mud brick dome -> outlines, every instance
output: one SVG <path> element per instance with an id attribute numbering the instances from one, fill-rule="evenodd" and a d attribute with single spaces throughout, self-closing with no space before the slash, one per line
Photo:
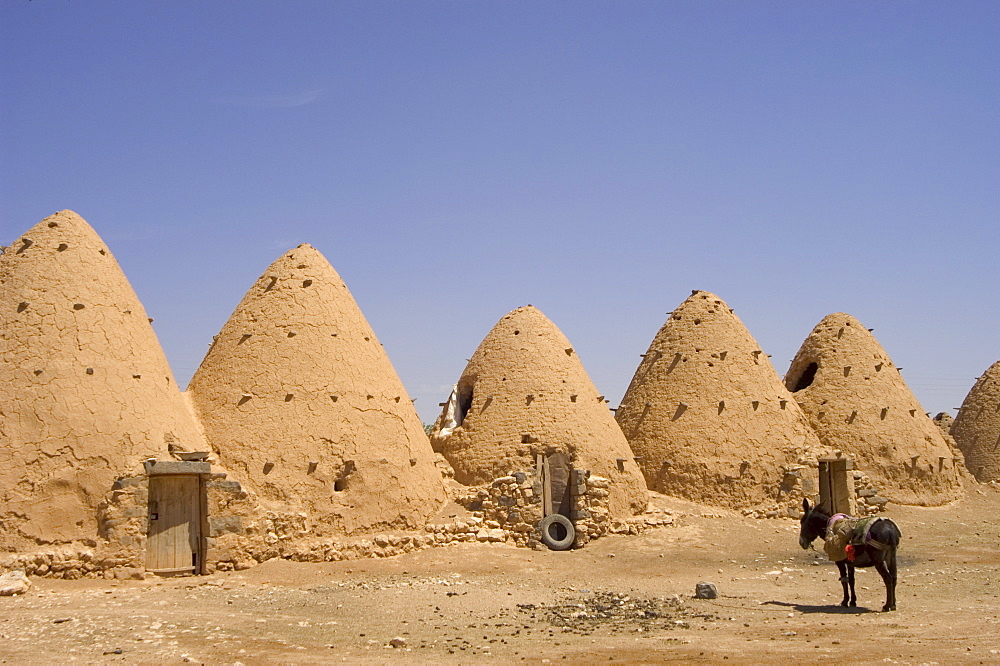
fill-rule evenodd
<path id="1" fill-rule="evenodd" d="M 954 422 L 954 418 L 946 412 L 940 412 L 931 419 L 944 433 L 949 434 L 952 426 Z"/>
<path id="2" fill-rule="evenodd" d="M 952 426 L 950 432 L 964 456 L 966 465 L 978 482 L 1000 481 L 1000 360 L 991 366 L 976 382 L 964 401 Z"/>
<path id="3" fill-rule="evenodd" d="M 434 456 L 415 409 L 389 359 L 340 276 L 316 249 L 302 244 L 276 260 L 247 293 L 217 337 L 191 382 L 188 390 L 211 445 L 231 474 L 256 491 L 265 509 L 304 511 L 315 523 L 315 533 L 354 533 L 378 528 L 417 527 L 438 510 L 445 500 L 443 481 L 433 462 Z"/>
<path id="4" fill-rule="evenodd" d="M 205 444 L 181 396 L 144 308 L 110 251 L 84 219 L 66 209 L 41 221 L 0 254 L 0 412 L 0 548 L 14 549 L 92 539 L 98 534 L 96 509 L 119 475 L 141 472 L 143 459 L 165 455 L 172 442 L 196 451 Z"/>
<path id="5" fill-rule="evenodd" d="M 934 506 L 944 504 L 958 498 L 962 491 L 959 473 L 961 454 L 950 446 L 941 431 L 926 414 L 886 352 L 867 328 L 849 314 L 835 313 L 824 318 L 804 341 L 785 377 L 785 385 L 799 403 L 824 444 L 842 451 L 855 459 L 856 465 L 874 479 L 887 497 L 899 503 Z"/>
<path id="6" fill-rule="evenodd" d="M 737 316 L 717 295 L 697 290 L 669 315 L 644 356 L 615 415 L 637 457 L 650 489 L 711 504 L 747 507 L 778 500 L 790 490 L 787 474 L 797 469 L 799 459 L 816 455 L 821 444 L 765 354 Z"/>
<path id="7" fill-rule="evenodd" d="M 648 494 L 630 448 L 607 407 L 604 396 L 599 394 L 567 338 L 542 312 L 530 305 L 510 311 L 491 330 L 474 353 L 457 384 L 455 414 L 448 414 L 448 406 L 431 431 L 433 446 L 445 456 L 455 469 L 455 480 L 465 484 L 478 484 L 535 466 L 535 452 L 562 451 L 575 458 L 574 466 L 610 480 L 610 509 L 613 515 L 627 516 L 644 510 Z"/>

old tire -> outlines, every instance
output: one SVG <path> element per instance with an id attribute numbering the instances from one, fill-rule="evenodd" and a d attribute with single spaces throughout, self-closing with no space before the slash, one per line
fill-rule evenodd
<path id="1" fill-rule="evenodd" d="M 572 546 L 575 540 L 575 529 L 573 523 L 566 517 L 560 514 L 552 514 L 540 520 L 539 527 L 541 534 L 541 540 L 549 549 L 558 551 L 567 550 Z"/>

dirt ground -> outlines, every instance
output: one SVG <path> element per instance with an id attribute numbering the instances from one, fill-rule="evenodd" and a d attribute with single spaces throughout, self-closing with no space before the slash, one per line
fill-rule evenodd
<path id="1" fill-rule="evenodd" d="M 0 598 L 0 660 L 4 663 L 173 663 L 454 662 L 611 663 L 678 662 L 1000 663 L 1000 488 L 971 485 L 965 500 L 944 508 L 891 507 L 888 513 L 902 528 L 898 612 L 880 613 L 885 591 L 876 571 L 858 570 L 859 608 L 841 609 L 836 567 L 815 551 L 803 551 L 797 544 L 798 521 L 749 519 L 732 512 L 655 496 L 654 504 L 675 514 L 677 526 L 650 530 L 640 537 L 605 537 L 576 552 L 539 552 L 502 545 L 465 544 L 429 549 L 389 559 L 315 564 L 273 561 L 245 571 L 193 577 L 131 581 L 33 579 L 34 586 L 23 596 Z M 720 596 L 712 601 L 692 598 L 698 581 L 715 582 Z"/>

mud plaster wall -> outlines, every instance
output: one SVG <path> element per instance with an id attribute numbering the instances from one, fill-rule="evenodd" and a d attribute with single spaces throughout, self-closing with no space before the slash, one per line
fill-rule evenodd
<path id="1" fill-rule="evenodd" d="M 854 458 L 856 468 L 868 474 L 891 500 L 899 503 L 935 506 L 954 500 L 961 495 L 961 482 L 956 466 L 962 466 L 961 454 L 951 448 L 943 435 L 926 414 L 885 351 L 870 332 L 854 318 L 844 313 L 835 313 L 823 319 L 804 342 L 785 377 L 785 385 L 794 395 L 824 444 Z"/>
<path id="2" fill-rule="evenodd" d="M 741 507 L 782 504 L 799 506 L 802 495 L 817 492 L 816 457 L 825 452 L 788 390 L 784 388 L 769 359 L 733 311 L 717 295 L 697 290 L 670 314 L 647 350 L 617 411 L 617 419 L 639 461 L 650 489 L 711 504 Z"/>
<path id="3" fill-rule="evenodd" d="M 191 382 L 188 393 L 221 465 L 257 495 L 264 509 L 281 513 L 305 512 L 316 535 L 349 534 L 379 529 L 418 528 L 445 502 L 445 492 L 441 476 L 434 465 L 434 455 L 415 410 L 390 361 L 339 275 L 317 250 L 303 244 L 276 260 L 250 289 L 217 337 Z"/>
<path id="4" fill-rule="evenodd" d="M 148 529 L 148 476 L 142 475 L 117 478 L 98 507 L 96 514 L 100 538 L 82 543 L 53 547 L 42 547 L 0 558 L 0 569 L 21 569 L 29 575 L 71 579 L 84 577 L 125 578 L 143 578 L 145 570 L 146 544 Z M 208 521 L 205 537 L 208 571 L 234 568 L 236 559 L 246 552 L 267 552 L 268 535 L 276 531 L 301 537 L 304 532 L 295 529 L 304 522 L 300 516 L 264 516 L 253 498 L 240 487 L 239 483 L 227 480 L 224 472 L 214 470 L 205 481 Z M 226 547 L 234 543 L 240 544 L 235 551 Z"/>
<path id="5" fill-rule="evenodd" d="M 964 401 L 952 426 L 950 431 L 965 458 L 965 464 L 978 482 L 1000 481 L 1000 360 L 992 365 L 976 382 Z"/>
<path id="6" fill-rule="evenodd" d="M 190 413 L 186 409 L 144 309 L 112 254 L 91 227 L 73 211 L 61 211 L 37 224 L 0 255 L 0 447 L 0 550 L 29 550 L 41 544 L 97 543 L 97 506 L 118 476 L 141 470 L 142 459 L 165 453 L 171 441 L 195 448 L 204 446 Z"/>
<path id="7" fill-rule="evenodd" d="M 950 432 L 954 422 L 954 418 L 949 414 L 945 412 L 940 412 L 931 419 L 934 424 L 938 427 L 950 449 L 961 454 L 961 464 L 956 463 L 956 467 L 963 484 L 969 482 L 975 482 L 975 477 L 969 469 L 960 448 L 955 439 Z"/>
<path id="8" fill-rule="evenodd" d="M 648 500 L 644 482 L 629 446 L 607 407 L 604 396 L 598 393 L 568 340 L 547 317 L 531 305 L 509 312 L 490 331 L 471 358 L 457 385 L 462 417 L 460 426 L 449 432 L 443 432 L 444 418 L 439 418 L 431 434 L 432 444 L 453 465 L 456 480 L 467 485 L 479 484 L 534 466 L 534 450 L 541 448 L 568 453 L 577 465 L 611 481 L 609 507 L 616 518 L 642 512 Z"/>

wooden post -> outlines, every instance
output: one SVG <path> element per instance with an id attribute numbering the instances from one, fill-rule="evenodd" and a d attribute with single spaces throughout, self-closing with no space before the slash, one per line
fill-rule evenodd
<path id="1" fill-rule="evenodd" d="M 547 456 L 541 455 L 542 480 L 543 518 L 552 514 L 552 501 L 551 478 Z"/>
<path id="2" fill-rule="evenodd" d="M 820 505 L 823 510 L 831 514 L 842 513 L 853 515 L 855 508 L 852 478 L 848 475 L 853 471 L 853 461 L 840 455 L 818 459 L 819 467 Z"/>

